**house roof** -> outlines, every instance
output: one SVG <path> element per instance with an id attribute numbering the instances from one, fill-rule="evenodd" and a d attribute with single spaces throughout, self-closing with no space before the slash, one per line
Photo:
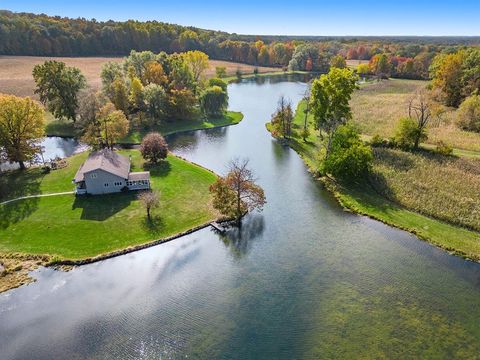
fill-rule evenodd
<path id="1" fill-rule="evenodd" d="M 130 166 L 130 159 L 111 150 L 104 149 L 102 150 L 91 153 L 86 161 L 82 165 L 77 172 L 74 179 L 75 182 L 79 182 L 84 181 L 84 174 L 94 170 L 100 169 L 104 171 L 125 179 L 129 178 Z"/>
<path id="2" fill-rule="evenodd" d="M 147 172 L 133 172 L 129 173 L 128 178 L 129 181 L 148 180 L 150 179 L 150 172 L 146 171 Z"/>

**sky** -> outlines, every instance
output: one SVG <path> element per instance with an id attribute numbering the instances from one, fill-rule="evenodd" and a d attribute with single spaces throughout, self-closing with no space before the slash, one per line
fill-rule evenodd
<path id="1" fill-rule="evenodd" d="M 0 0 L 0 8 L 18 12 L 29 12 L 72 17 L 94 18 L 98 20 L 153 20 L 241 34 L 269 35 L 322 35 L 327 36 L 340 35 L 423 35 L 480 36 L 480 0 L 400 0 L 392 1 L 354 0 L 331 1 L 320 0 L 296 1 L 275 0 L 224 1 L 162 0 L 105 0 Z"/>

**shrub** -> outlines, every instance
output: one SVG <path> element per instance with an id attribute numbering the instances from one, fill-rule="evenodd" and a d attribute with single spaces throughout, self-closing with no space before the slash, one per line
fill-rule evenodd
<path id="1" fill-rule="evenodd" d="M 480 132 L 480 95 L 472 95 L 464 100 L 460 106 L 457 112 L 457 123 L 460 128 L 464 130 L 471 131 Z"/>
<path id="2" fill-rule="evenodd" d="M 255 67 L 253 71 L 253 72 L 256 77 L 259 73 L 259 71 L 258 67 Z"/>
<path id="3" fill-rule="evenodd" d="M 227 90 L 227 83 L 223 80 L 219 78 L 210 78 L 208 82 L 208 86 L 210 87 L 214 86 L 218 86 L 223 89 L 222 90 L 226 92 Z"/>
<path id="4" fill-rule="evenodd" d="M 436 152 L 439 154 L 446 156 L 452 155 L 453 151 L 453 148 L 449 145 L 445 143 L 446 142 L 440 140 L 440 141 L 437 142 L 437 145 L 435 151 Z"/>
<path id="5" fill-rule="evenodd" d="M 217 78 L 222 78 L 226 77 L 226 67 L 223 66 L 219 66 L 215 68 Z"/>
<path id="6" fill-rule="evenodd" d="M 373 147 L 379 147 L 384 146 L 386 142 L 385 141 L 379 134 L 377 134 L 373 136 L 370 141 L 370 145 Z"/>
<path id="7" fill-rule="evenodd" d="M 241 80 L 242 79 L 242 75 L 243 75 L 240 69 L 237 69 L 236 72 L 236 76 L 238 80 Z"/>
<path id="8" fill-rule="evenodd" d="M 323 171 L 330 174 L 339 179 L 350 182 L 360 179 L 367 174 L 372 164 L 373 158 L 371 147 L 363 143 L 355 129 L 349 124 L 339 127 L 333 137 L 329 155 L 325 160 L 323 164 Z"/>
<path id="9" fill-rule="evenodd" d="M 166 158 L 168 153 L 168 146 L 165 140 L 161 134 L 156 132 L 153 132 L 146 135 L 143 139 L 140 147 L 140 151 L 144 159 L 152 163 L 157 163 L 158 161 Z"/>
<path id="10" fill-rule="evenodd" d="M 407 149 L 413 149 L 415 146 L 416 139 L 419 138 L 420 142 L 427 139 L 427 135 L 425 129 L 419 129 L 418 125 L 414 119 L 407 117 L 400 119 L 395 138 L 396 143 L 400 148 Z"/>

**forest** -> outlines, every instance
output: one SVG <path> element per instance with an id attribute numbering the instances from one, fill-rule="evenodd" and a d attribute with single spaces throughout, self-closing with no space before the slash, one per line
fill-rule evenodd
<path id="1" fill-rule="evenodd" d="M 377 75 L 416 79 L 427 79 L 432 59 L 439 53 L 451 54 L 467 46 L 480 44 L 480 37 L 371 37 L 267 36 L 241 35 L 164 23 L 155 21 L 142 22 L 131 20 L 123 22 L 113 21 L 104 22 L 80 18 L 74 19 L 40 14 L 18 13 L 2 10 L 0 14 L 0 55 L 57 56 L 109 56 L 128 55 L 131 50 L 176 53 L 194 50 L 204 51 L 211 59 L 225 60 L 261 66 L 273 66 L 287 69 L 326 72 L 334 56 L 339 55 L 348 60 L 370 61 L 369 70 L 364 67 L 363 73 L 373 73 Z"/>

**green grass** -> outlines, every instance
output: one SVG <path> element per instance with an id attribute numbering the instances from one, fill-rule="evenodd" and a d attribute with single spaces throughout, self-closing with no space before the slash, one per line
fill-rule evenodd
<path id="1" fill-rule="evenodd" d="M 453 253 L 480 261 L 480 233 L 463 228 L 410 210 L 398 203 L 389 200 L 377 193 L 370 185 L 344 187 L 329 179 L 322 179 L 328 188 L 332 191 L 343 206 L 351 211 L 371 217 L 393 226 L 415 233 L 419 237 Z M 386 182 L 396 180 L 396 185 L 411 186 L 415 191 L 415 186 L 424 191 L 423 198 L 425 202 L 429 195 L 437 198 L 429 203 L 429 210 L 441 206 L 443 194 L 434 194 L 436 190 L 448 191 L 450 196 L 457 203 L 444 204 L 441 210 L 448 211 L 448 216 L 455 216 L 455 206 L 462 203 L 465 199 L 457 194 L 458 186 L 452 186 L 441 177 L 437 179 L 435 175 L 447 173 L 448 177 L 459 170 L 457 164 L 453 165 L 438 164 L 436 169 L 433 163 L 428 163 L 428 167 L 420 167 L 411 174 L 402 174 L 400 180 L 391 177 L 390 170 L 382 172 Z M 305 143 L 300 135 L 303 128 L 305 103 L 300 101 L 293 122 L 293 135 L 289 144 L 303 159 L 312 172 L 317 173 L 323 148 L 317 131 L 313 129 L 312 119 L 308 118 L 308 126 L 310 130 L 310 134 Z M 419 174 L 427 175 L 436 180 L 436 187 L 432 187 L 430 194 L 423 184 L 415 184 L 415 180 L 419 180 Z M 475 188 L 479 186 L 475 179 L 469 179 L 474 183 L 465 185 L 464 193 L 469 192 L 469 196 L 478 197 Z M 465 181 L 469 176 L 473 178 L 477 176 L 474 170 L 472 173 L 454 176 L 450 181 Z M 470 221 L 475 221 L 475 214 L 465 214 Z M 401 195 L 409 194 L 408 190 L 404 188 Z M 423 203 L 417 201 L 415 205 L 419 208 Z M 477 166 L 476 162 L 467 167 Z M 466 162 L 465 158 L 457 161 Z M 404 184 L 407 178 L 409 180 L 408 184 Z M 380 169 L 379 163 L 376 170 Z"/>
<path id="2" fill-rule="evenodd" d="M 223 117 L 197 120 L 181 120 L 170 122 L 164 122 L 157 127 L 141 129 L 136 129 L 130 132 L 125 138 L 120 140 L 119 143 L 130 144 L 135 144 L 140 143 L 142 139 L 148 132 L 157 131 L 163 135 L 167 135 L 180 132 L 203 129 L 227 126 L 237 124 L 243 119 L 243 114 L 239 112 L 228 111 Z"/>
<path id="3" fill-rule="evenodd" d="M 137 199 L 134 192 L 107 195 L 78 197 L 67 195 L 22 200 L 5 205 L 0 205 L 0 251 L 57 256 L 63 259 L 82 259 L 144 243 L 176 234 L 213 220 L 217 216 L 210 205 L 209 185 L 215 181 L 216 175 L 209 171 L 169 154 L 167 161 L 150 169 L 152 188 L 159 190 L 161 197 L 160 207 L 153 212 L 154 217 L 152 222 L 147 221 L 145 211 Z M 33 178 L 36 185 L 36 190 L 42 193 L 58 191 L 72 190 L 73 186 L 70 181 L 79 164 L 85 159 L 86 154 L 80 154 L 69 158 L 69 167 L 40 176 L 35 169 L 9 175 L 6 181 L 3 174 L 0 179 L 9 186 L 18 186 L 23 183 L 29 184 Z M 126 150 L 121 152 L 132 157 L 133 170 L 143 170 L 143 163 L 139 152 L 135 150 Z M 35 192 L 30 188 L 29 193 Z"/>
<path id="4" fill-rule="evenodd" d="M 224 116 L 219 118 L 187 120 L 180 120 L 169 122 L 164 122 L 160 125 L 153 128 L 135 129 L 131 131 L 125 138 L 120 140 L 119 143 L 126 143 L 130 144 L 135 143 L 140 143 L 145 134 L 151 131 L 157 131 L 165 135 L 172 134 L 178 132 L 227 126 L 237 124 L 243 119 L 243 114 L 239 112 L 228 111 Z M 49 113 L 47 113 L 46 120 L 46 135 L 49 136 L 74 137 L 76 135 L 73 123 L 67 120 L 57 120 Z"/>

